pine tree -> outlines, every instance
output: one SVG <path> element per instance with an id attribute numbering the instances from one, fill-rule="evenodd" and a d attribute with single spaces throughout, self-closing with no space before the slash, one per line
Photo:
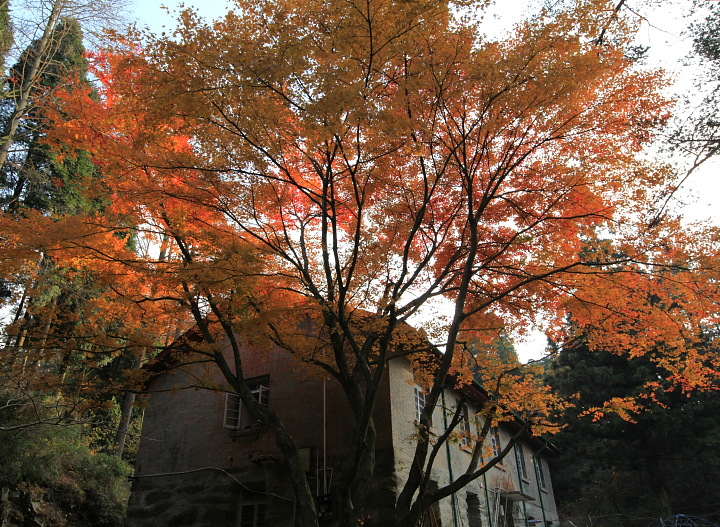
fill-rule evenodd
<path id="1" fill-rule="evenodd" d="M 0 65 L 4 68 L 7 55 L 12 44 L 13 38 L 12 24 L 11 22 L 9 4 L 9 0 L 0 0 Z"/>
<path id="2" fill-rule="evenodd" d="M 69 85 L 87 85 L 87 63 L 80 25 L 74 18 L 60 20 L 53 34 L 58 41 L 52 42 L 53 54 L 38 83 L 31 109 L 17 130 L 11 153 L 2 169 L 3 183 L 2 203 L 5 210 L 17 210 L 23 207 L 29 207 L 49 213 L 74 213 L 95 206 L 84 201 L 80 190 L 90 178 L 97 177 L 97 171 L 86 153 L 80 151 L 64 152 L 62 158 L 43 143 L 43 139 L 51 125 L 43 107 L 56 91 Z M 17 63 L 10 69 L 9 90 L 14 90 L 26 82 L 25 76 L 39 51 L 39 44 L 36 40 L 24 52 Z M 9 127 L 10 112 L 6 111 L 5 130 Z"/>

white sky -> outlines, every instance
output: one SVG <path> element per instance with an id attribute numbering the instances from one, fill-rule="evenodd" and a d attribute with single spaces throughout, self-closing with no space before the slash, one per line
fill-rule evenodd
<path id="1" fill-rule="evenodd" d="M 690 2 L 666 0 L 657 4 L 654 9 L 642 6 L 646 1 L 634 0 L 626 4 L 644 17 L 638 37 L 638 44 L 650 47 L 648 65 L 662 67 L 672 73 L 677 82 L 674 92 L 679 93 L 693 89 L 689 81 L 693 73 L 691 67 L 682 65 L 691 48 L 690 38 L 683 34 L 686 28 L 685 18 Z M 720 224 L 720 162 L 716 160 L 693 175 L 676 195 L 684 203 L 683 212 L 691 220 L 710 220 Z M 222 16 L 233 0 L 186 0 L 182 3 L 178 0 L 151 1 L 145 0 L 136 0 L 132 12 L 139 26 L 148 26 L 156 32 L 173 29 L 175 17 L 167 12 L 176 13 L 181 5 L 197 8 L 200 14 L 210 19 Z M 510 27 L 513 18 L 526 11 L 527 0 L 498 0 L 487 21 L 497 27 Z M 516 347 L 523 361 L 539 357 L 544 349 L 545 337 L 541 332 L 535 332 L 524 341 L 516 341 Z"/>
<path id="2" fill-rule="evenodd" d="M 175 0 L 135 0 L 131 7 L 132 13 L 138 21 L 139 26 L 147 25 L 156 32 L 160 32 L 163 26 L 169 29 L 175 27 L 174 20 L 177 18 L 168 14 L 164 7 L 166 7 L 172 12 L 177 12 L 181 5 L 188 7 L 197 8 L 202 15 L 210 19 L 216 18 L 222 16 L 227 10 L 228 6 L 232 5 L 232 0 L 187 0 L 183 1 Z"/>

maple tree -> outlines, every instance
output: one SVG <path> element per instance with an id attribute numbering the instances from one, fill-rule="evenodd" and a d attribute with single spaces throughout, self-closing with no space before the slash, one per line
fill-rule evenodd
<path id="1" fill-rule="evenodd" d="M 119 318 L 88 322 L 87 316 L 108 293 L 103 293 L 106 282 L 91 271 L 77 267 L 70 261 L 61 263 L 42 251 L 19 251 L 13 240 L 25 227 L 31 230 L 37 217 L 57 222 L 81 213 L 99 213 L 109 204 L 108 189 L 102 186 L 102 177 L 85 150 L 70 147 L 54 150 L 44 141 L 49 130 L 57 123 L 68 119 L 67 115 L 49 115 L 48 104 L 66 89 L 90 89 L 82 30 L 79 21 L 73 18 L 60 19 L 45 42 L 42 38 L 31 41 L 9 70 L 7 85 L 10 90 L 8 97 L 0 101 L 0 121 L 6 130 L 16 117 L 17 103 L 11 96 L 28 82 L 31 87 L 26 111 L 15 127 L 8 156 L 0 169 L 0 205 L 7 227 L 4 232 L 7 252 L 4 257 L 1 285 L 0 306 L 6 319 L 0 352 L 0 396 L 10 401 L 0 406 L 0 432 L 40 426 L 95 421 L 112 406 L 112 397 L 120 390 L 121 364 L 132 362 L 120 326 L 123 322 Z M 13 420 L 13 414 L 24 407 L 33 409 L 22 414 L 27 421 Z M 77 4 L 58 4 L 59 13 L 66 12 Z M 105 408 L 99 413 L 87 411 L 88 405 Z M 43 58 L 40 70 L 34 69 L 39 56 Z M 132 240 L 125 235 L 121 243 L 131 244 Z M 85 192 L 89 188 L 97 189 L 92 194 Z"/>
<path id="2" fill-rule="evenodd" d="M 249 410 L 272 430 L 286 461 L 303 525 L 317 525 L 315 506 L 296 445 L 276 414 L 255 400 L 243 376 L 240 335 L 245 339 L 269 339 L 341 384 L 356 428 L 348 464 L 340 470 L 335 492 L 338 513 L 346 526 L 358 523 L 374 468 L 375 427 L 371 412 L 380 380 L 396 349 L 411 349 L 427 392 L 411 468 L 396 499 L 397 525 L 416 525 L 430 506 L 483 474 L 512 449 L 512 442 L 495 458 L 483 451 L 483 440 L 495 423 L 518 415 L 533 434 L 548 432 L 562 403 L 538 383 L 533 367 L 491 352 L 498 336 L 546 320 L 561 320 L 570 309 L 578 326 L 599 328 L 587 336 L 591 346 L 612 343 L 617 352 L 648 355 L 683 390 L 711 388 L 719 365 L 693 355 L 691 345 L 702 324 L 715 323 L 717 231 L 691 231 L 674 218 L 653 216 L 653 202 L 671 183 L 669 169 L 640 159 L 641 148 L 668 116 L 669 104 L 659 93 L 665 82 L 660 72 L 642 71 L 624 53 L 634 29 L 610 3 L 601 0 L 577 1 L 565 10 L 543 12 L 516 27 L 511 38 L 484 38 L 468 13 L 472 7 L 425 0 L 328 3 L 291 0 L 256 3 L 237 0 L 237 10 L 210 24 L 186 10 L 173 36 L 119 35 L 116 47 L 94 56 L 95 73 L 101 84 L 99 101 L 78 90 L 65 97 L 63 111 L 74 116 L 52 132 L 56 141 L 88 150 L 104 170 L 103 185 L 112 190 L 112 205 L 101 214 L 79 214 L 60 222 L 34 216 L 33 235 L 6 221 L 2 226 L 18 234 L 2 243 L 16 251 L 42 252 L 125 284 L 112 286 L 87 319 L 105 316 L 119 305 L 130 326 L 157 337 L 134 341 L 137 348 L 157 346 L 170 320 L 192 319 L 204 341 L 195 351 L 212 359 Z M 480 372 L 490 397 L 480 413 L 474 452 L 465 472 L 443 488 L 430 488 L 427 477 L 442 446 L 460 432 L 461 405 L 453 413 L 446 432 L 431 436 L 432 412 L 446 387 L 467 383 Z M 327 353 L 293 334 L 299 316 L 305 313 L 325 328 Z M 131 231 L 149 251 L 131 252 L 116 235 Z M 637 400 L 615 400 L 596 412 L 631 412 Z"/>

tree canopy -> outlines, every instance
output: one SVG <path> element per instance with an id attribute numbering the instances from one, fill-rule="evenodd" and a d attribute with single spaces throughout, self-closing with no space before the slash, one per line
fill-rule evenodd
<path id="1" fill-rule="evenodd" d="M 719 364 L 693 353 L 693 344 L 717 315 L 717 230 L 684 229 L 678 218 L 654 216 L 653 205 L 672 183 L 670 170 L 639 155 L 670 113 L 662 72 L 640 70 L 626 53 L 634 28 L 609 1 L 579 0 L 560 10 L 542 11 L 501 41 L 482 37 L 466 11 L 483 7 L 431 0 L 344 2 L 277 0 L 261 3 L 238 0 L 236 10 L 211 23 L 186 10 L 172 36 L 117 35 L 116 45 L 91 57 L 100 97 L 79 89 L 63 96 L 62 114 L 73 116 L 53 129 L 50 141 L 87 150 L 103 170 L 102 192 L 112 192 L 112 204 L 99 213 L 85 210 L 61 219 L 35 214 L 22 221 L 2 216 L 4 267 L 15 267 L 42 254 L 98 276 L 109 288 L 84 311 L 87 327 L 117 319 L 126 336 L 117 352 L 158 346 L 191 320 L 206 341 L 194 351 L 212 359 L 247 407 L 271 428 L 287 461 L 303 525 L 317 525 L 315 507 L 293 439 L 270 409 L 255 402 L 243 377 L 240 339 L 269 339 L 341 384 L 352 410 L 356 433 L 351 460 L 339 478 L 338 504 L 348 526 L 357 522 L 373 471 L 375 431 L 371 413 L 378 384 L 396 349 L 410 350 L 418 360 L 431 354 L 436 365 L 422 377 L 427 391 L 412 467 L 397 500 L 398 525 L 414 525 L 428 507 L 484 473 L 497 459 L 482 459 L 482 440 L 496 421 L 520 416 L 535 435 L 552 430 L 562 402 L 540 385 L 533 369 L 491 352 L 497 337 L 549 319 L 557 337 L 570 310 L 578 326 L 598 328 L 587 335 L 591 346 L 611 345 L 617 352 L 647 356 L 679 390 L 711 389 Z M 491 397 L 479 414 L 478 445 L 465 472 L 447 487 L 430 489 L 425 475 L 461 417 L 457 411 L 447 434 L 431 437 L 432 412 L 446 387 L 468 382 L 480 371 Z M 316 320 L 328 339 L 322 349 L 291 331 L 303 315 Z M 613 400 L 599 412 L 628 409 L 637 400 Z M 130 231 L 143 251 L 131 251 L 123 241 Z M 220 351 L 224 344 L 235 353 L 229 362 Z"/>

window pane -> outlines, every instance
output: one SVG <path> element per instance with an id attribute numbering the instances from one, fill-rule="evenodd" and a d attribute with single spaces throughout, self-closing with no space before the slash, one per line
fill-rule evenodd
<path id="1" fill-rule="evenodd" d="M 421 414 L 425 407 L 425 394 L 420 387 L 415 387 L 415 394 L 416 416 L 416 420 L 420 422 Z"/>
<path id="2" fill-rule="evenodd" d="M 524 456 L 524 452 L 522 444 L 518 443 L 515 446 L 516 461 L 519 474 L 522 478 L 527 478 L 527 472 L 525 460 Z"/>
<path id="3" fill-rule="evenodd" d="M 243 505 L 241 510 L 240 527 L 255 527 L 255 505 Z"/>
<path id="4" fill-rule="evenodd" d="M 240 413 L 240 397 L 236 394 L 227 393 L 225 403 L 224 427 L 229 428 L 236 429 L 239 427 Z"/>
<path id="5" fill-rule="evenodd" d="M 492 451 L 493 457 L 495 457 L 499 455 L 501 451 L 501 447 L 499 434 L 497 426 L 490 431 Z"/>
<path id="6" fill-rule="evenodd" d="M 470 414 L 467 404 L 463 406 L 462 423 L 462 430 L 461 445 L 468 447 L 470 447 L 472 443 L 471 437 Z"/>

